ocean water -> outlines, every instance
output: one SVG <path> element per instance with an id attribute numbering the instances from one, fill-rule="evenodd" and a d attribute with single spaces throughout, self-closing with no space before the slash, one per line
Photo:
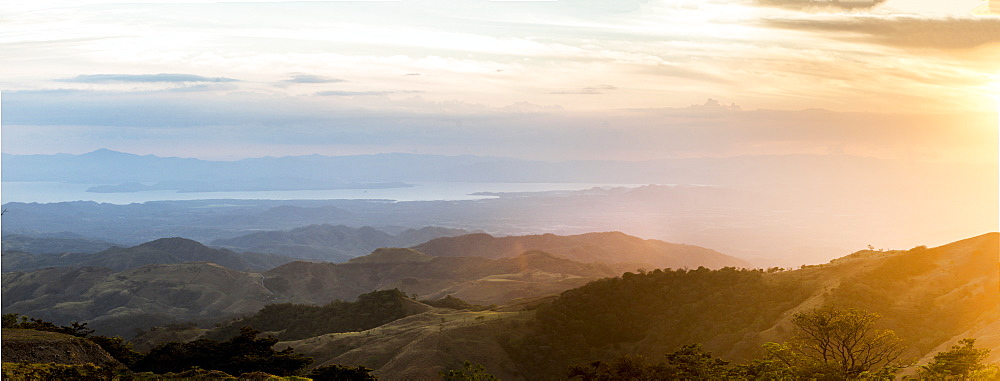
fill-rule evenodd
<path id="1" fill-rule="evenodd" d="M 488 195 L 473 195 L 479 192 L 521 192 L 570 191 L 590 189 L 596 187 L 634 187 L 640 184 L 574 183 L 469 183 L 461 182 L 415 183 L 412 187 L 377 189 L 305 190 L 297 191 L 198 192 L 180 192 L 164 190 L 123 193 L 101 193 L 85 192 L 89 188 L 98 184 L 79 184 L 56 182 L 1 182 L 0 187 L 0 203 L 17 202 L 27 202 L 46 203 L 76 201 L 91 201 L 103 203 L 126 204 L 168 200 L 233 199 L 307 200 L 350 199 L 380 199 L 402 201 L 465 200 L 489 199 L 497 197 Z"/>

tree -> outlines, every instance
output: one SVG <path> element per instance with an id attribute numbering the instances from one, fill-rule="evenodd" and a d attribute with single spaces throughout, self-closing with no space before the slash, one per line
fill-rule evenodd
<path id="1" fill-rule="evenodd" d="M 487 372 L 485 368 L 482 364 L 474 364 L 469 361 L 465 361 L 464 366 L 462 370 L 441 370 L 439 373 L 443 380 L 448 381 L 499 381 L 499 378 Z"/>
<path id="2" fill-rule="evenodd" d="M 621 356 L 609 363 L 598 361 L 585 365 L 578 364 L 571 367 L 568 373 L 569 379 L 591 381 L 632 380 L 718 380 L 739 378 L 740 374 L 732 373 L 733 369 L 728 362 L 715 357 L 711 353 L 703 351 L 700 344 L 689 344 L 683 346 L 678 350 L 665 356 L 666 361 L 655 364 L 648 363 L 644 356 L 635 354 Z"/>
<path id="3" fill-rule="evenodd" d="M 217 370 L 232 374 L 239 374 L 258 371 L 280 376 L 295 375 L 314 360 L 294 352 L 291 347 L 277 352 L 272 347 L 278 340 L 272 337 L 256 338 L 260 331 L 244 326 L 238 335 L 224 342 L 204 338 L 184 343 L 173 342 L 160 345 L 154 348 L 136 364 L 137 370 L 157 373 L 178 372 L 194 367 Z"/>
<path id="4" fill-rule="evenodd" d="M 728 367 L 728 362 L 715 357 L 711 353 L 703 351 L 701 344 L 688 344 L 676 351 L 666 355 L 667 361 L 664 368 L 669 371 L 670 378 L 677 379 L 722 379 L 727 378 Z"/>
<path id="5" fill-rule="evenodd" d="M 313 369 L 308 373 L 307 377 L 311 378 L 315 381 L 363 381 L 378 380 L 374 375 L 370 374 L 373 370 L 363 366 L 354 367 L 336 364 L 338 365 L 331 365 L 318 367 Z"/>
<path id="6" fill-rule="evenodd" d="M 974 347 L 976 339 L 972 338 L 966 338 L 959 341 L 957 345 L 952 346 L 950 350 L 937 353 L 932 361 L 926 365 L 922 366 L 918 374 L 923 379 L 946 380 L 959 380 L 980 379 L 976 374 L 991 369 L 982 361 L 990 354 L 990 349 L 978 349 Z"/>
<path id="7" fill-rule="evenodd" d="M 903 350 L 902 342 L 893 331 L 876 329 L 875 324 L 879 318 L 878 314 L 855 309 L 837 309 L 825 307 L 794 315 L 792 321 L 796 328 L 796 333 L 790 341 L 784 344 L 768 343 L 765 347 L 769 354 L 797 371 L 801 375 L 809 377 L 847 379 L 858 378 L 864 374 L 871 377 L 889 377 L 900 367 L 899 358 Z"/>

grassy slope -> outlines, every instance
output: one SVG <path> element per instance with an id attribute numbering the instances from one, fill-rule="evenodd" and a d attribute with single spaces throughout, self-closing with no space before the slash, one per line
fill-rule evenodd
<path id="1" fill-rule="evenodd" d="M 515 365 L 494 337 L 496 333 L 503 330 L 510 331 L 533 315 L 529 312 L 458 311 L 436 308 L 430 311 L 404 318 L 367 331 L 324 335 L 302 340 L 279 343 L 276 348 L 291 347 L 316 359 L 315 366 L 334 364 L 363 365 L 377 370 L 376 375 L 393 379 L 423 379 L 435 377 L 440 369 L 460 369 L 465 360 L 483 364 L 491 373 L 505 380 L 521 378 Z"/>

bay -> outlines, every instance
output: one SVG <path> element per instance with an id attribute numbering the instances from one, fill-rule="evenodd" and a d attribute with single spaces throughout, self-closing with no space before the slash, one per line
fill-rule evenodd
<path id="1" fill-rule="evenodd" d="M 373 189 L 302 190 L 292 191 L 201 192 L 180 192 L 168 190 L 162 190 L 119 193 L 93 193 L 85 190 L 100 184 L 83 184 L 59 182 L 1 182 L 0 187 L 0 202 L 50 203 L 76 201 L 92 201 L 101 203 L 126 204 L 171 200 L 234 199 L 301 200 L 372 199 L 401 201 L 472 200 L 497 198 L 499 196 L 474 193 L 504 193 L 527 192 L 568 191 L 584 190 L 598 187 L 635 187 L 641 184 L 575 183 L 495 183 L 439 182 L 413 183 L 412 187 Z"/>

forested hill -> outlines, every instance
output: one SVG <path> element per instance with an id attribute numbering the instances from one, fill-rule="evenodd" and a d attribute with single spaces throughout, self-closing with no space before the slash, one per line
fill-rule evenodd
<path id="1" fill-rule="evenodd" d="M 3 273 L 3 307 L 5 313 L 18 313 L 65 324 L 75 321 L 87 322 L 102 334 L 132 336 L 135 328 L 145 329 L 152 326 L 193 319 L 214 320 L 253 313 L 272 303 L 326 304 L 334 300 L 351 300 L 371 291 L 398 288 L 409 296 L 415 294 L 424 299 L 434 300 L 451 295 L 476 304 L 501 304 L 513 299 L 553 295 L 596 279 L 621 274 L 624 270 L 601 264 L 581 263 L 539 252 L 529 252 L 513 258 L 493 259 L 470 257 L 432 257 L 405 249 L 383 249 L 349 263 L 292 262 L 262 273 L 238 271 L 209 262 L 196 262 L 150 265 L 117 272 L 106 268 L 88 267 L 54 267 L 28 272 Z M 185 244 L 168 240 L 152 246 L 168 243 Z"/>
<path id="2" fill-rule="evenodd" d="M 115 246 L 96 253 L 59 253 L 30 255 L 26 253 L 12 253 L 4 252 L 3 257 L 4 272 L 19 271 L 28 271 L 51 267 L 102 267 L 117 271 L 121 271 L 154 264 L 171 264 L 203 261 L 215 263 L 231 269 L 243 271 L 264 271 L 295 260 L 284 255 L 253 253 L 238 253 L 230 250 L 210 248 L 192 240 L 174 237 L 175 238 L 164 238 L 127 248 Z"/>
<path id="3" fill-rule="evenodd" d="M 299 258 L 314 259 L 332 262 L 344 262 L 350 259 L 370 253 L 377 248 L 388 247 L 408 247 L 441 237 L 456 236 L 471 233 L 468 230 L 430 226 L 426 226 L 419 229 L 409 229 L 393 234 L 367 226 L 356 228 L 340 225 L 316 224 L 283 231 L 262 231 L 225 239 L 212 240 L 211 245 L 242 251 L 279 254 Z M 292 212 L 299 216 L 309 209 L 296 207 Z"/>
<path id="4" fill-rule="evenodd" d="M 964 337 L 978 338 L 980 347 L 993 348 L 992 362 L 1000 358 L 1000 286 L 998 282 L 998 233 L 991 233 L 936 248 L 919 247 L 905 251 L 861 251 L 826 264 L 789 271 L 739 270 L 730 268 L 714 271 L 703 268 L 692 270 L 659 270 L 600 280 L 566 292 L 552 303 L 540 308 L 528 332 L 521 336 L 508 338 L 508 349 L 526 374 L 564 376 L 568 365 L 602 360 L 608 361 L 620 355 L 636 353 L 655 359 L 686 344 L 700 343 L 709 351 L 730 360 L 744 361 L 761 355 L 761 344 L 770 341 L 779 342 L 788 338 L 792 329 L 789 319 L 795 313 L 826 305 L 874 312 L 882 316 L 878 326 L 895 331 L 906 343 L 905 357 L 917 360 L 944 349 Z"/>
<path id="5" fill-rule="evenodd" d="M 435 256 L 476 256 L 490 258 L 512 257 L 528 250 L 539 250 L 581 262 L 618 263 L 628 263 L 645 264 L 654 268 L 695 268 L 701 266 L 709 268 L 734 267 L 753 267 L 748 262 L 700 246 L 670 243 L 658 240 L 644 239 L 617 232 L 606 232 L 564 236 L 554 234 L 496 237 L 486 234 L 471 234 L 455 237 L 441 237 L 413 247 L 418 251 Z"/>

